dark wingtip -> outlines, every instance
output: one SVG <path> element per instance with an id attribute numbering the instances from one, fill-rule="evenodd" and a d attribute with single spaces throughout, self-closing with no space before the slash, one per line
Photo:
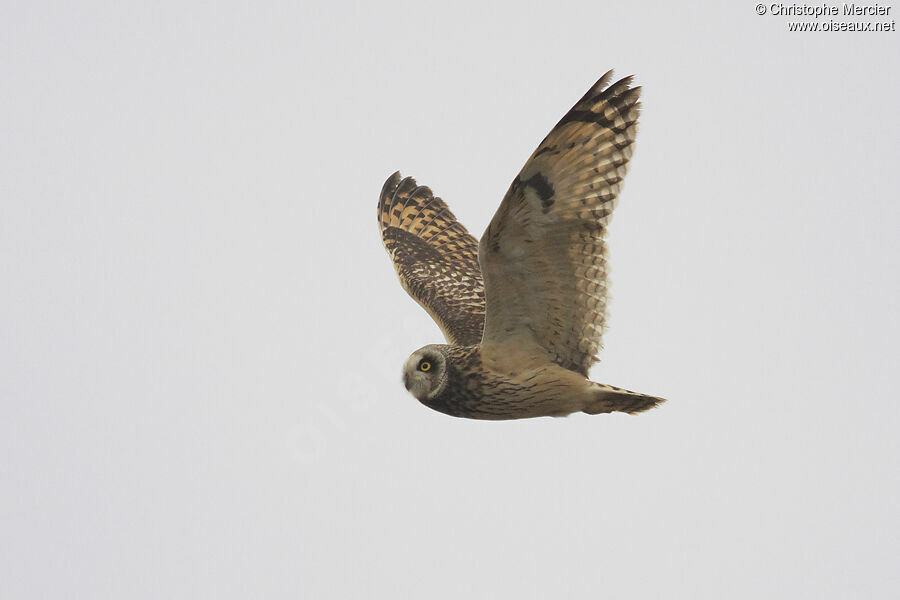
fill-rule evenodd
<path id="1" fill-rule="evenodd" d="M 400 171 L 395 171 L 385 182 L 380 193 L 377 209 L 379 225 L 382 230 L 386 224 L 386 220 L 387 212 L 386 208 L 390 203 L 399 185 L 402 178 Z"/>
<path id="2" fill-rule="evenodd" d="M 393 192 L 399 184 L 402 177 L 399 170 L 391 174 L 384 184 L 380 194 L 380 201 L 393 196 Z"/>
<path id="3" fill-rule="evenodd" d="M 635 77 L 633 74 L 614 81 L 613 79 L 614 71 L 610 69 L 600 77 L 583 96 L 575 106 L 577 108 L 582 108 L 593 105 L 601 101 L 610 99 L 621 96 L 625 96 L 636 99 L 640 94 L 640 87 L 631 87 Z"/>
<path id="4" fill-rule="evenodd" d="M 606 87 L 613 75 L 613 70 L 611 69 L 603 74 L 588 90 L 582 97 L 576 105 L 587 102 L 593 98 L 597 97 Z"/>

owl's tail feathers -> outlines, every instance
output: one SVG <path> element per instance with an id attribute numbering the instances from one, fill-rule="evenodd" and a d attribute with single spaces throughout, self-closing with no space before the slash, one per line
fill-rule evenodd
<path id="1" fill-rule="evenodd" d="M 665 399 L 651 396 L 603 384 L 592 382 L 593 398 L 582 411 L 588 414 L 596 414 L 612 412 L 622 412 L 633 414 L 644 412 L 661 404 Z"/>

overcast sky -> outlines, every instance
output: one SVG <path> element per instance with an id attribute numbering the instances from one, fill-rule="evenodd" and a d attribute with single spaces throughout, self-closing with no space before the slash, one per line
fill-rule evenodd
<path id="1" fill-rule="evenodd" d="M 753 2 L 621 2 L 468 4 L 290 2 L 0 3 L 0 585 L 3 598 L 895 598 L 900 586 L 898 320 L 900 232 L 900 32 L 788 32 L 789 17 L 757 14 Z M 610 67 L 644 85 L 644 111 L 632 166 L 611 229 L 612 325 L 593 379 L 670 399 L 653 412 L 489 423 L 455 419 L 424 408 L 402 388 L 401 367 L 413 349 L 442 340 L 438 329 L 401 288 L 379 239 L 374 210 L 382 183 L 396 169 L 434 188 L 475 236 L 483 232 L 514 175 L 555 122 Z"/>

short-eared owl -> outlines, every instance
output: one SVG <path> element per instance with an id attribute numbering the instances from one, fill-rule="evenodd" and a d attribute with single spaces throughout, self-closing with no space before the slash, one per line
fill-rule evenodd
<path id="1" fill-rule="evenodd" d="M 607 287 L 607 249 L 604 238 L 633 150 L 640 107 L 640 90 L 629 76 L 611 84 L 612 71 L 602 76 L 549 133 L 516 176 L 479 244 L 433 191 L 395 173 L 385 182 L 377 208 L 382 237 L 404 288 L 437 322 L 449 343 L 424 346 L 411 355 L 404 366 L 404 385 L 420 402 L 433 409 L 453 416 L 495 420 L 565 415 L 578 411 L 594 414 L 616 411 L 637 413 L 654 407 L 664 400 L 587 380 L 588 371 L 599 349 L 606 321 Z"/>

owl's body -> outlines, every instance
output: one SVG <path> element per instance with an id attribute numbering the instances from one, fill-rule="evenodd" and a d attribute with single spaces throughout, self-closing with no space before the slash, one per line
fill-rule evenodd
<path id="1" fill-rule="evenodd" d="M 637 126 L 639 88 L 630 88 L 631 77 L 608 86 L 612 73 L 605 74 L 548 135 L 516 177 L 479 244 L 454 217 L 445 203 L 427 188 L 396 173 L 385 183 L 378 206 L 383 242 L 393 260 L 403 286 L 437 321 L 450 345 L 429 345 L 413 353 L 405 365 L 404 381 L 408 390 L 425 405 L 452 416 L 494 420 L 566 415 L 580 411 L 592 414 L 615 411 L 642 412 L 663 400 L 590 381 L 587 373 L 599 350 L 606 320 L 607 254 L 604 237 L 631 154 Z"/>
<path id="2" fill-rule="evenodd" d="M 413 364 L 407 366 L 414 368 L 423 359 L 431 358 L 435 365 L 448 375 L 446 385 L 436 394 L 423 395 L 422 403 L 437 411 L 454 416 L 492 420 L 509 419 L 511 415 L 521 418 L 541 416 L 563 416 L 581 409 L 580 396 L 584 395 L 586 379 L 558 366 L 535 360 L 515 361 L 508 357 L 493 357 L 490 352 L 482 352 L 481 346 L 455 346 L 435 345 L 426 347 L 411 357 Z M 441 362 L 437 354 L 442 354 L 445 362 Z"/>
<path id="3" fill-rule="evenodd" d="M 628 412 L 639 412 L 653 407 L 661 400 L 588 380 L 584 376 L 553 363 L 549 363 L 538 352 L 530 352 L 525 348 L 509 353 L 501 353 L 475 346 L 429 345 L 414 353 L 407 362 L 404 379 L 410 391 L 414 391 L 416 368 L 422 360 L 428 360 L 441 375 L 446 374 L 446 382 L 425 380 L 426 385 L 419 398 L 422 403 L 435 410 L 452 416 L 489 420 L 501 420 L 547 416 L 564 416 L 579 411 L 595 414 L 617 410 Z"/>

